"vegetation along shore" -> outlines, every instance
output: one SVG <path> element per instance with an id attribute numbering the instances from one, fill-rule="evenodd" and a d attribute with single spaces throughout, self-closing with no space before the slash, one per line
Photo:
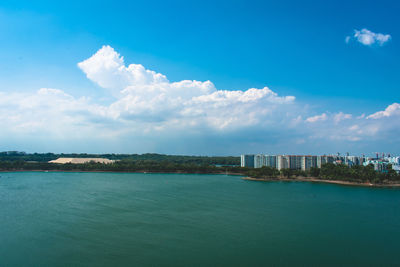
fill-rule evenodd
<path id="1" fill-rule="evenodd" d="M 312 168 L 306 171 L 286 169 L 279 170 L 270 167 L 254 168 L 239 167 L 240 157 L 216 157 L 194 156 L 185 156 L 154 154 L 104 154 L 100 155 L 86 154 L 55 154 L 51 153 L 41 154 L 37 153 L 31 154 L 20 152 L 0 152 L 0 171 L 70 171 L 93 172 L 127 172 L 160 173 L 187 173 L 240 175 L 245 176 L 243 179 L 254 181 L 300 181 L 332 183 L 346 185 L 375 186 L 383 186 L 400 187 L 400 174 L 389 168 L 387 172 L 381 173 L 375 171 L 371 165 L 365 166 L 355 166 L 349 167 L 345 165 L 328 163 L 319 168 Z M 66 163 L 64 164 L 48 163 L 60 157 L 81 158 L 92 158 L 103 157 L 114 161 L 108 164 L 93 161 L 80 164 Z"/>
<path id="2" fill-rule="evenodd" d="M 328 163 L 322 165 L 321 168 L 312 168 L 306 171 L 286 169 L 279 170 L 270 167 L 254 168 L 247 171 L 247 177 L 243 178 L 247 180 L 262 181 L 298 181 L 317 182 L 332 183 L 346 185 L 375 186 L 387 186 L 396 187 L 400 186 L 400 175 L 390 168 L 385 173 L 375 171 L 372 165 L 364 166 L 359 165 L 350 167 L 343 164 L 336 164 Z"/>

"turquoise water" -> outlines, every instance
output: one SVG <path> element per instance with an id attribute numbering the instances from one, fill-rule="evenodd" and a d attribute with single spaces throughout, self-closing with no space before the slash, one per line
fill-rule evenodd
<path id="1" fill-rule="evenodd" d="M 254 266 L 277 265 L 400 265 L 400 190 L 391 189 L 352 187 L 335 185 L 292 182 L 273 182 L 269 183 L 245 181 L 236 176 L 213 175 L 154 174 L 24 172 L 20 173 L 0 173 L 0 266 Z"/>

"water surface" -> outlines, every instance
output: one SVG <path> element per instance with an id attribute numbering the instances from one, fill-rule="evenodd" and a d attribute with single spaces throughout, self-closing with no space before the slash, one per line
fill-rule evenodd
<path id="1" fill-rule="evenodd" d="M 273 265 L 399 265 L 400 237 L 400 189 L 370 188 L 296 182 L 261 182 L 243 181 L 238 176 L 215 175 L 159 174 L 34 172 L 0 173 L 0 266 L 250 266 Z"/>

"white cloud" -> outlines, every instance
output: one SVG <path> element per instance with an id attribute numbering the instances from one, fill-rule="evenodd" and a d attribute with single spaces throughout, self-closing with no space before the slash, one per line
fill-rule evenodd
<path id="1" fill-rule="evenodd" d="M 340 113 L 335 114 L 333 119 L 336 124 L 343 120 L 351 119 L 352 117 L 352 115 L 350 114 L 346 114 L 342 112 L 338 112 Z"/>
<path id="2" fill-rule="evenodd" d="M 195 131 L 200 134 L 215 132 L 222 132 L 242 130 L 249 126 L 282 124 L 287 116 L 284 111 L 290 110 L 294 103 L 295 98 L 291 96 L 280 96 L 266 87 L 260 89 L 252 88 L 245 91 L 233 91 L 217 90 L 212 82 L 208 81 L 183 80 L 176 82 L 170 82 L 165 75 L 146 69 L 141 64 L 133 64 L 125 66 L 123 58 L 109 46 L 104 46 L 92 56 L 78 64 L 88 78 L 100 86 L 112 92 L 116 98 L 110 105 L 100 105 L 87 98 L 76 98 L 66 93 L 62 90 L 43 88 L 32 94 L 26 94 L 14 93 L 8 94 L 0 92 L 0 124 L 6 126 L 7 134 L 44 133 L 49 136 L 64 138 L 86 135 L 107 136 L 151 134 L 155 132 L 163 132 L 169 134 L 178 131 Z"/>
<path id="3" fill-rule="evenodd" d="M 349 130 L 352 131 L 356 131 L 360 129 L 361 128 L 357 125 L 351 125 L 353 126 L 349 127 Z"/>
<path id="4" fill-rule="evenodd" d="M 130 85 L 142 85 L 168 82 L 165 76 L 159 73 L 145 69 L 141 64 L 132 64 L 127 67 L 124 64 L 124 60 L 111 46 L 104 46 L 94 54 L 94 55 L 78 64 L 79 68 L 86 74 L 87 78 L 93 81 L 103 88 L 110 89 L 118 93 L 123 89 Z"/>
<path id="5" fill-rule="evenodd" d="M 396 103 L 388 106 L 385 110 L 374 113 L 368 116 L 363 115 L 359 116 L 355 116 L 351 114 L 346 114 L 341 112 L 331 115 L 324 114 L 308 118 L 305 122 L 313 122 L 308 126 L 311 127 L 310 136 L 315 139 L 329 139 L 338 141 L 342 140 L 354 142 L 365 141 L 372 141 L 381 140 L 380 145 L 391 140 L 397 140 L 397 136 L 400 130 L 400 104 Z"/>
<path id="6" fill-rule="evenodd" d="M 125 65 L 123 58 L 109 46 L 104 46 L 92 56 L 78 65 L 90 80 L 113 93 L 114 97 L 110 105 L 101 105 L 86 97 L 77 98 L 59 89 L 43 88 L 34 93 L 10 93 L 0 92 L 0 124 L 2 128 L 0 140 L 5 140 L 11 136 L 21 136 L 22 140 L 35 137 L 50 138 L 58 140 L 70 140 L 81 139 L 83 144 L 96 139 L 106 144 L 114 140 L 121 140 L 123 148 L 130 143 L 133 147 L 144 146 L 144 151 L 151 151 L 151 146 L 156 152 L 159 145 L 172 147 L 183 140 L 191 140 L 182 145 L 185 152 L 188 146 L 200 142 L 196 149 L 200 149 L 202 143 L 213 142 L 217 136 L 221 146 L 227 147 L 234 142 L 237 147 L 241 141 L 243 146 L 269 144 L 268 149 L 275 144 L 279 150 L 282 145 L 312 147 L 319 141 L 333 145 L 339 142 L 362 142 L 397 136 L 400 128 L 400 104 L 395 103 L 369 116 L 327 112 L 314 116 L 310 116 L 311 110 L 295 102 L 295 96 L 281 96 L 267 87 L 259 89 L 253 88 L 243 91 L 218 90 L 211 81 L 184 80 L 171 83 L 165 75 L 149 70 L 138 64 Z M 174 145 L 170 140 L 175 138 Z"/>
<path id="7" fill-rule="evenodd" d="M 104 113 L 104 109 L 97 105 L 93 104 L 89 105 L 88 99 L 84 98 L 77 99 L 57 89 L 43 88 L 32 94 L 16 93 L 7 94 L 5 93 L 0 93 L 0 124 L 4 125 L 3 133 L 12 132 L 17 134 L 22 133 L 34 134 L 45 131 L 54 136 L 63 137 L 69 135 L 81 134 L 83 129 L 86 127 L 84 123 L 90 115 L 97 116 Z"/>
<path id="8" fill-rule="evenodd" d="M 391 35 L 388 34 L 376 33 L 364 28 L 365 29 L 358 30 L 354 30 L 354 34 L 351 38 L 351 36 L 347 36 L 345 40 L 346 43 L 349 43 L 352 38 L 364 45 L 369 46 L 376 44 L 380 46 L 381 46 L 386 43 L 391 39 Z"/>
<path id="9" fill-rule="evenodd" d="M 272 114 L 278 105 L 291 104 L 296 99 L 292 96 L 281 97 L 266 87 L 261 89 L 252 88 L 246 91 L 225 91 L 217 90 L 212 82 L 206 81 L 185 80 L 177 82 L 170 82 L 165 75 L 149 70 L 138 64 L 132 64 L 126 67 L 123 58 L 109 46 L 103 46 L 98 52 L 88 59 L 77 64 L 85 73 L 89 79 L 106 89 L 112 90 L 118 99 L 108 107 L 109 115 L 115 119 L 120 119 L 128 121 L 157 122 L 157 128 L 163 128 L 158 123 L 175 124 L 208 127 L 217 130 L 233 128 L 235 129 L 259 123 Z"/>
<path id="10" fill-rule="evenodd" d="M 377 119 L 387 117 L 396 116 L 400 116 L 400 104 L 398 103 L 394 103 L 390 105 L 383 111 L 379 111 L 375 113 L 368 116 L 367 119 Z"/>
<path id="11" fill-rule="evenodd" d="M 308 117 L 306 120 L 306 122 L 313 123 L 321 121 L 323 121 L 327 120 L 327 115 L 326 113 L 322 113 L 324 114 L 314 116 L 312 117 Z"/>

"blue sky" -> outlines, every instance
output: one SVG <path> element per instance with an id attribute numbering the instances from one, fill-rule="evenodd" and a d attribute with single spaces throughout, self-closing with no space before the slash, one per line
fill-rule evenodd
<path id="1" fill-rule="evenodd" d="M 0 110 L 4 114 L 2 123 L 5 129 L 0 136 L 0 150 L 11 150 L 69 152 L 104 152 L 192 154 L 291 153 L 332 153 L 348 150 L 355 153 L 382 151 L 398 153 L 400 147 L 395 141 L 400 130 L 398 105 L 388 107 L 399 102 L 397 93 L 400 79 L 398 14 L 400 7 L 395 1 L 270 1 L 129 1 L 70 1 L 56 4 L 52 1 L 5 1 L 0 4 L 0 94 Z M 127 68 L 130 64 L 142 64 L 144 68 L 166 76 L 169 84 L 156 90 L 136 79 L 129 79 L 122 85 L 116 83 L 122 76 L 112 76 L 109 72 L 94 73 L 96 59 L 83 69 L 76 64 L 94 56 L 102 47 L 104 52 Z M 247 102 L 241 96 L 226 94 L 218 99 L 206 96 L 224 91 L 245 92 L 250 88 L 262 89 L 267 86 L 272 93 L 265 91 L 254 92 L 265 95 Z M 38 93 L 42 87 L 61 91 L 69 96 L 62 100 L 68 108 L 46 107 L 49 92 L 54 103 L 61 99 L 59 92 L 49 91 Z M 184 80 L 211 81 L 214 87 L 206 90 L 198 84 L 173 84 Z M 202 96 L 193 91 L 193 95 L 182 97 L 193 85 L 202 92 Z M 133 86 L 128 92 L 117 96 L 119 91 Z M 373 38 L 374 43 L 370 43 L 357 37 Z M 192 97 L 208 98 L 206 104 Z M 154 101 L 164 95 L 165 90 L 169 91 L 163 100 Z M 30 103 L 37 101 L 36 105 L 27 106 L 23 99 Z M 123 63 L 117 61 L 117 57 L 123 57 Z M 153 75 L 148 82 L 154 85 Z M 45 108 L 54 115 L 46 115 Z M 221 128 L 224 120 L 230 122 Z M 285 97 L 295 96 L 293 101 Z"/>

